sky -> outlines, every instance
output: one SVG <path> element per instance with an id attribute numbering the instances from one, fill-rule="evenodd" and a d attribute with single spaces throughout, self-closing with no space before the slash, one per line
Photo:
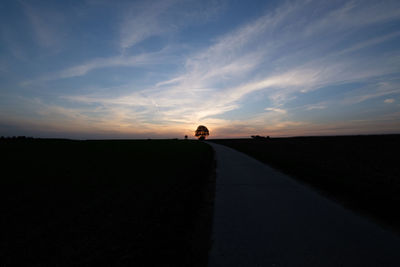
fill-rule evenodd
<path id="1" fill-rule="evenodd" d="M 182 138 L 185 134 L 192 138 L 198 125 L 206 125 L 210 131 L 210 137 L 219 138 L 247 137 L 251 135 L 280 136 L 376 134 L 400 133 L 400 1 L 307 1 L 181 0 L 111 1 L 97 0 L 76 1 L 2 0 L 0 4 L 0 136 L 23 135 L 27 136 L 84 139 L 115 138 Z"/>

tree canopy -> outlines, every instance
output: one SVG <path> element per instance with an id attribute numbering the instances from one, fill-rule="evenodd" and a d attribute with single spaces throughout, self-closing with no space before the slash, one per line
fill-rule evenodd
<path id="1" fill-rule="evenodd" d="M 195 136 L 199 138 L 199 140 L 204 140 L 208 135 L 209 137 L 209 131 L 206 126 L 201 125 L 199 126 L 198 126 L 196 131 L 195 132 Z"/>

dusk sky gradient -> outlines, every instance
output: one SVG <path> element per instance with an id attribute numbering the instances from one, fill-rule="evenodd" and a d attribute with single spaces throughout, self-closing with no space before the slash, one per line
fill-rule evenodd
<path id="1" fill-rule="evenodd" d="M 210 132 L 210 138 L 245 137 L 252 135 L 284 136 L 400 133 L 400 1 L 200 1 L 196 0 L 124 1 L 22 1 L 6 0 L 0 2 L 0 136 L 24 135 L 36 137 L 99 138 L 181 138 L 185 135 L 192 137 L 198 125 L 206 125 Z"/>

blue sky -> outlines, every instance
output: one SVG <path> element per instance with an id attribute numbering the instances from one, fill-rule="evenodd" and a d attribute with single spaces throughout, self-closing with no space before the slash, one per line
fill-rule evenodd
<path id="1" fill-rule="evenodd" d="M 0 135 L 25 135 L 37 137 L 96 138 L 165 138 L 191 136 L 199 124 L 207 125 L 213 137 L 247 137 L 251 135 L 287 136 L 400 133 L 400 1 L 200 1 L 192 0 L 130 1 L 6 1 L 0 1 Z"/>

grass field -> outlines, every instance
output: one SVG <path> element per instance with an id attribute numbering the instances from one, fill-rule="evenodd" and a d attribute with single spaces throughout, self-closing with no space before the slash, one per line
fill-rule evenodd
<path id="1" fill-rule="evenodd" d="M 308 184 L 348 207 L 370 217 L 400 233 L 400 172 L 399 156 L 400 150 L 400 135 L 383 135 L 381 136 L 357 136 L 323 137 L 274 138 L 257 140 L 249 139 L 239 139 L 209 140 L 217 143 L 229 146 L 256 158 Z"/>
<path id="2" fill-rule="evenodd" d="M 178 140 L 146 140 L 82 141 L 39 139 L 1 139 L 0 148 L 2 156 L 1 194 L 3 198 L 1 206 L 1 247 L 0 252 L 1 266 L 140 266 L 205 266 L 207 262 L 207 254 L 210 243 L 212 212 L 212 194 L 214 186 L 213 169 L 213 152 L 210 146 L 198 141 Z"/>

